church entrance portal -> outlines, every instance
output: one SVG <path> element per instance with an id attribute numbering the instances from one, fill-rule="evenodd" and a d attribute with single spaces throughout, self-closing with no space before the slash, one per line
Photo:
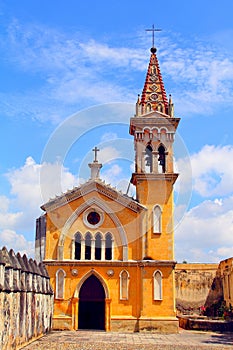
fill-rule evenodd
<path id="1" fill-rule="evenodd" d="M 79 300 L 78 329 L 90 329 L 105 330 L 105 292 L 103 287 L 101 283 L 97 277 L 92 274 L 83 284 L 80 290 L 79 295 Z"/>

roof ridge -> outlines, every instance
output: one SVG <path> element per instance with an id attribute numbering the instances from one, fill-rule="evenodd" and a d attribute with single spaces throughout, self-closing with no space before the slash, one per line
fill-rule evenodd
<path id="1" fill-rule="evenodd" d="M 128 200 L 129 203 L 134 203 L 133 206 L 137 205 L 138 208 L 138 206 L 144 208 L 145 208 L 142 204 L 138 203 L 138 201 L 134 198 L 130 196 L 129 196 L 121 190 L 118 189 L 110 184 L 106 184 L 105 180 L 97 179 L 92 179 L 94 180 L 89 180 L 87 181 L 83 184 L 78 187 L 74 187 L 74 189 L 61 194 L 61 195 L 49 200 L 48 202 L 44 203 L 41 207 L 42 210 L 47 211 L 47 209 L 49 209 L 54 208 L 69 202 L 76 199 L 87 193 L 83 190 L 87 187 L 87 191 L 91 191 L 93 190 L 91 186 L 91 184 L 95 184 L 101 186 L 107 190 L 115 193 L 114 198 L 117 199 L 122 198 L 121 202 L 122 201 Z M 96 186 L 96 191 L 98 191 L 98 186 Z M 88 186 L 90 186 L 90 189 L 88 190 Z"/>

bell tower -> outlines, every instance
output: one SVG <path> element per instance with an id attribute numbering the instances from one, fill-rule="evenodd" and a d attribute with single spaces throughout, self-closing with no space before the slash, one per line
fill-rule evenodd
<path id="1" fill-rule="evenodd" d="M 136 106 L 136 113 L 130 120 L 130 134 L 134 136 L 135 162 L 135 170 L 130 181 L 136 186 L 136 195 L 138 202 L 147 207 L 147 220 L 144 240 L 144 256 L 154 260 L 174 260 L 173 245 L 174 245 L 173 232 L 173 186 L 178 176 L 174 171 L 173 162 L 173 144 L 176 130 L 179 123 L 179 118 L 174 117 L 174 107 L 172 101 L 171 94 L 168 101 L 165 90 L 156 53 L 156 48 L 152 46 L 150 60 L 143 90 L 141 96 L 139 94 Z"/>

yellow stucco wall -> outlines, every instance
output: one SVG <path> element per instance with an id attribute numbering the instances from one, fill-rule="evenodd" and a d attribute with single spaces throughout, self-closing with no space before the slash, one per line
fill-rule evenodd
<path id="1" fill-rule="evenodd" d="M 106 302 L 109 314 L 106 330 L 135 330 L 135 327 L 148 328 L 163 331 L 177 331 L 178 325 L 175 315 L 173 262 L 171 262 L 173 255 L 173 233 L 164 233 L 157 235 L 153 234 L 150 226 L 146 236 L 145 231 L 148 221 L 147 213 L 150 212 L 150 204 L 148 210 L 142 208 L 136 212 L 118 202 L 111 200 L 102 194 L 92 191 L 85 198 L 81 197 L 47 212 L 46 255 L 45 261 L 54 291 L 56 291 L 56 272 L 61 268 L 65 273 L 65 281 L 64 296 L 61 300 L 55 297 L 54 314 L 54 328 L 77 329 L 78 325 L 78 288 L 87 274 L 94 273 L 107 288 Z M 72 240 L 76 232 L 83 234 L 89 232 L 94 236 L 98 232 L 105 233 L 110 232 L 114 238 L 114 261 L 86 261 L 72 260 Z M 74 212 L 86 201 L 96 197 L 100 202 L 104 201 L 116 216 L 124 229 L 127 240 L 128 252 L 128 259 L 123 262 L 123 254 L 122 239 L 119 230 L 108 213 L 104 212 L 104 218 L 101 226 L 94 229 L 86 226 L 83 218 L 86 208 L 68 226 L 67 224 Z M 153 275 L 158 269 L 162 275 L 162 300 L 153 300 Z M 129 274 L 128 300 L 120 300 L 120 272 L 125 269 Z M 163 206 L 163 226 L 166 226 L 166 217 L 170 217 L 166 212 L 170 212 L 172 205 L 172 195 Z M 66 226 L 63 248 L 63 259 L 58 261 L 58 247 L 61 241 L 61 236 Z M 143 245 L 147 245 L 148 252 L 154 260 L 142 261 L 146 250 Z M 108 276 L 108 270 L 113 270 L 113 276 Z M 77 275 L 73 276 L 72 270 L 78 270 Z M 141 325 L 137 326 L 140 319 Z M 93 207 L 99 207 L 96 203 Z"/>
<path id="2" fill-rule="evenodd" d="M 63 269 L 66 275 L 65 280 L 65 290 L 64 299 L 60 300 L 55 299 L 54 312 L 54 317 L 65 316 L 78 318 L 78 315 L 72 315 L 72 298 L 78 298 L 78 293 L 77 288 L 84 277 L 91 271 L 102 279 L 106 285 L 109 294 L 111 314 L 110 317 L 112 320 L 121 318 L 130 319 L 145 319 L 150 320 L 162 319 L 176 322 L 175 316 L 174 303 L 171 287 L 173 283 L 173 272 L 171 267 L 154 266 L 150 267 L 145 262 L 145 266 L 139 266 L 136 264 L 116 263 L 102 264 L 102 266 L 95 265 L 94 270 L 92 263 L 87 263 L 79 264 L 74 262 L 72 265 L 68 264 L 54 265 L 48 262 L 47 267 L 51 280 L 51 284 L 56 291 L 56 273 L 59 268 Z M 163 274 L 162 300 L 153 300 L 153 273 L 159 269 Z M 129 295 L 128 300 L 120 300 L 120 272 L 125 269 L 129 274 Z M 109 269 L 114 270 L 114 275 L 110 277 L 106 274 Z M 78 276 L 72 276 L 72 269 L 78 269 Z M 111 319 L 110 321 L 109 330 L 111 329 Z"/>
<path id="3" fill-rule="evenodd" d="M 142 246 L 141 242 L 142 238 L 142 227 L 144 218 L 144 214 L 139 212 L 135 212 L 126 207 L 121 204 L 112 201 L 108 201 L 108 205 L 110 209 L 116 216 L 119 221 L 124 228 L 125 234 L 128 244 L 128 259 L 134 259 L 132 260 L 142 259 Z M 114 258 L 118 260 L 123 260 L 122 246 L 123 244 L 121 235 L 119 229 L 108 214 L 109 213 L 104 213 L 104 220 L 100 227 L 94 228 L 87 227 L 84 223 L 83 217 L 83 213 L 81 213 L 65 232 L 64 243 L 64 259 L 71 259 L 71 242 L 74 237 L 75 233 L 79 232 L 84 235 L 89 231 L 93 236 L 98 232 L 105 234 L 109 232 L 114 236 Z M 81 197 L 46 214 L 47 218 L 46 250 L 45 259 L 57 259 L 57 249 L 63 228 L 71 216 L 75 211 L 78 208 L 84 203 L 83 198 Z M 98 197 L 98 200 L 105 202 L 107 197 L 91 192 L 85 199 L 86 201 L 91 198 Z"/>
<path id="4" fill-rule="evenodd" d="M 146 205 L 147 209 L 147 250 L 146 255 L 153 259 L 160 260 L 174 260 L 174 243 L 173 220 L 173 189 L 171 181 L 161 180 L 149 180 L 145 179 L 144 181 L 140 181 L 137 185 L 138 198 L 141 203 Z M 160 205 L 162 212 L 162 228 L 160 234 L 153 233 L 153 209 L 156 204 Z"/>

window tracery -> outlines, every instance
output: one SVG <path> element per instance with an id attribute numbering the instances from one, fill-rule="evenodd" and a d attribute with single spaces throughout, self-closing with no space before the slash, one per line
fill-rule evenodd
<path id="1" fill-rule="evenodd" d="M 97 232 L 93 238 L 92 233 L 88 232 L 84 235 L 84 239 L 80 232 L 77 232 L 74 236 L 72 242 L 71 259 L 80 260 L 113 260 L 113 242 L 114 242 L 112 234 L 109 231 L 105 236 L 101 232 Z"/>

